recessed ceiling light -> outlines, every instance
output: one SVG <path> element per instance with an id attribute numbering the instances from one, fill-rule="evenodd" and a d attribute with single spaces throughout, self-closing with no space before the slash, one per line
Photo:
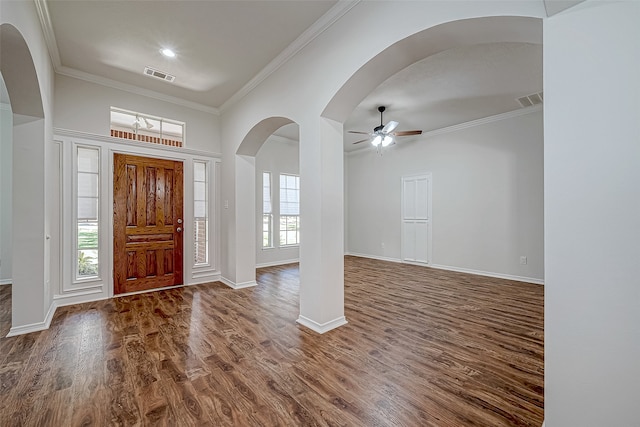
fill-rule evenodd
<path id="1" fill-rule="evenodd" d="M 159 51 L 163 54 L 163 55 L 170 58 L 173 58 L 177 55 L 172 50 L 167 48 L 164 48 Z"/>

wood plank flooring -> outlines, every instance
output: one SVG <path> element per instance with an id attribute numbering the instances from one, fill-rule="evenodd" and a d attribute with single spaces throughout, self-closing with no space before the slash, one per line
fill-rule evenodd
<path id="1" fill-rule="evenodd" d="M 258 287 L 234 291 L 218 282 L 58 308 L 49 330 L 0 340 L 0 426 L 334 426 L 541 426 L 543 419 L 543 286 L 352 257 L 345 257 L 345 314 L 349 323 L 322 336 L 294 323 L 298 315 L 298 265 L 258 269 Z M 0 286 L 0 330 L 5 336 L 9 328 L 10 286 Z"/>

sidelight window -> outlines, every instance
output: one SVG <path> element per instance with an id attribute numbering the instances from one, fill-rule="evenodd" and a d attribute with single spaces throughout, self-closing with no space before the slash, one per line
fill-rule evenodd
<path id="1" fill-rule="evenodd" d="M 273 248 L 272 231 L 273 215 L 272 208 L 271 185 L 271 172 L 263 172 L 263 204 L 262 227 L 262 248 Z"/>
<path id="2" fill-rule="evenodd" d="M 194 161 L 194 265 L 206 264 L 209 262 L 208 243 L 209 204 L 208 203 L 208 176 L 207 163 L 203 161 Z"/>
<path id="3" fill-rule="evenodd" d="M 76 224 L 77 236 L 76 245 L 77 249 L 76 278 L 80 279 L 98 276 L 99 268 L 99 218 L 100 154 L 98 148 L 78 146 L 77 151 L 76 196 Z"/>

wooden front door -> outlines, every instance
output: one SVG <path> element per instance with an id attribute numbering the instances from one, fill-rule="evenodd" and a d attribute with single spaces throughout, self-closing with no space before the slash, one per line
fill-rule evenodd
<path id="1" fill-rule="evenodd" d="M 118 294 L 178 285 L 183 283 L 183 201 L 183 162 L 118 154 L 114 154 L 114 293 Z"/>

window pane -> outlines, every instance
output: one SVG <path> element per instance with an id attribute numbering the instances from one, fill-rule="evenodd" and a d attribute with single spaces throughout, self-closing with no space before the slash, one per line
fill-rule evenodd
<path id="1" fill-rule="evenodd" d="M 77 246 L 79 250 L 92 249 L 98 249 L 98 221 L 93 221 L 91 222 L 82 222 L 78 224 L 78 244 Z"/>
<path id="2" fill-rule="evenodd" d="M 77 211 L 78 220 L 98 220 L 98 197 L 79 197 L 77 203 L 78 201 L 78 213 Z"/>
<path id="3" fill-rule="evenodd" d="M 280 216 L 280 245 L 284 246 L 287 245 L 295 245 L 299 244 L 299 216 L 288 216 Z"/>
<path id="4" fill-rule="evenodd" d="M 206 200 L 206 183 L 204 182 L 194 182 L 194 199 L 202 201 Z"/>
<path id="5" fill-rule="evenodd" d="M 263 175 L 263 213 L 272 213 L 271 196 L 271 174 L 268 172 L 264 172 Z"/>
<path id="6" fill-rule="evenodd" d="M 99 169 L 99 152 L 97 149 L 78 147 L 78 160 L 77 158 L 79 172 L 87 172 L 98 173 Z"/>
<path id="7" fill-rule="evenodd" d="M 78 172 L 78 197 L 98 197 L 98 175 L 94 173 L 88 173 Z"/>
<path id="8" fill-rule="evenodd" d="M 194 217 L 197 218 L 204 218 L 207 216 L 206 213 L 206 202 L 204 201 L 194 201 Z"/>
<path id="9" fill-rule="evenodd" d="M 194 165 L 194 180 L 202 182 L 206 181 L 206 167 L 205 163 L 201 162 L 195 162 Z"/>
<path id="10" fill-rule="evenodd" d="M 200 161 L 194 161 L 193 165 L 194 175 L 194 230 L 194 265 L 205 264 L 208 262 L 208 210 L 207 193 L 208 189 L 207 174 L 207 163 Z"/>
<path id="11" fill-rule="evenodd" d="M 299 177 L 292 175 L 281 175 L 280 178 L 281 185 L 280 192 L 280 213 L 283 215 L 299 215 Z"/>
<path id="12" fill-rule="evenodd" d="M 262 232 L 263 230 L 263 240 L 262 247 L 272 247 L 271 238 L 271 224 L 272 218 L 271 214 L 264 214 L 263 217 Z"/>
<path id="13" fill-rule="evenodd" d="M 97 276 L 98 272 L 98 250 L 78 250 L 78 277 L 84 277 Z"/>
<path id="14" fill-rule="evenodd" d="M 207 230 L 207 221 L 203 219 L 201 220 L 196 220 L 194 223 L 195 234 L 194 237 L 194 264 L 201 264 L 206 263 L 208 259 Z"/>
<path id="15" fill-rule="evenodd" d="M 145 114 L 122 110 L 115 107 L 111 107 L 110 124 L 111 136 L 121 138 L 171 146 L 181 147 L 184 140 L 184 123 L 172 120 L 155 117 Z"/>
<path id="16" fill-rule="evenodd" d="M 162 130 L 165 135 L 169 136 L 182 138 L 183 132 L 184 132 L 182 124 L 174 123 L 166 121 L 163 121 L 162 126 Z"/>
<path id="17" fill-rule="evenodd" d="M 76 223 L 77 227 L 76 240 L 77 255 L 76 278 L 84 278 L 98 275 L 99 233 L 98 213 L 99 209 L 99 185 L 100 181 L 99 170 L 100 153 L 99 148 L 77 147 L 77 173 L 75 179 L 76 202 L 77 212 Z"/>

